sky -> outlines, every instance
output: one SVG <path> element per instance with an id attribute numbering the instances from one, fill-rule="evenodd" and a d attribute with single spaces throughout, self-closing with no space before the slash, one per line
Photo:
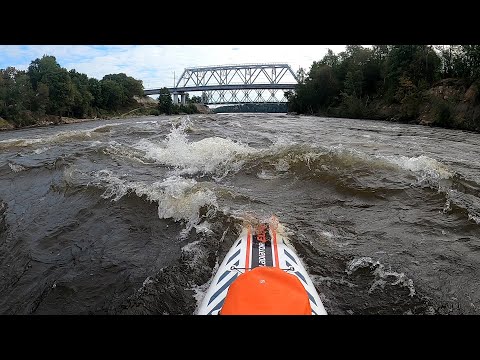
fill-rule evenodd
<path id="1" fill-rule="evenodd" d="M 109 74 L 123 73 L 143 82 L 144 89 L 167 87 L 172 87 L 186 67 L 254 63 L 288 63 L 295 73 L 301 68 L 308 72 L 313 62 L 321 60 L 329 48 L 337 54 L 345 50 L 345 45 L 0 45 L 0 70 L 12 66 L 19 70 L 26 70 L 32 61 L 45 55 L 54 55 L 60 66 L 69 70 L 73 69 L 90 77 L 100 79 Z"/>

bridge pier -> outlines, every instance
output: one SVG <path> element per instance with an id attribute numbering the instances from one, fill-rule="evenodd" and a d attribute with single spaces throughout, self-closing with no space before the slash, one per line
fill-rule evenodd
<path id="1" fill-rule="evenodd" d="M 180 103 L 183 105 L 187 104 L 186 103 L 186 99 L 187 93 L 183 92 L 174 92 L 172 93 L 173 97 L 173 103 L 174 105 L 178 105 Z M 180 95 L 180 101 L 178 97 L 178 96 Z"/>

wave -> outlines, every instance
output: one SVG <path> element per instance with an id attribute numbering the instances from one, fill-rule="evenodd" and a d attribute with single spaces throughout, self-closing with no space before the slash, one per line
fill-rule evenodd
<path id="1" fill-rule="evenodd" d="M 99 147 L 98 150 L 114 158 L 126 158 L 147 167 L 154 164 L 170 168 L 167 177 L 186 180 L 185 176 L 210 177 L 217 183 L 228 175 L 243 172 L 247 175 L 254 173 L 258 179 L 268 181 L 285 177 L 295 176 L 305 180 L 329 181 L 334 183 L 347 191 L 369 191 L 404 189 L 414 186 L 427 187 L 446 194 L 447 201 L 456 202 L 459 207 L 467 207 L 470 219 L 476 222 L 480 216 L 477 198 L 468 199 L 460 192 L 449 191 L 460 186 L 461 176 L 444 163 L 426 155 L 414 156 L 369 154 L 343 145 L 325 146 L 321 144 L 299 144 L 284 135 L 278 136 L 274 142 L 264 148 L 255 148 L 232 139 L 213 136 L 194 141 L 188 137 L 194 127 L 188 116 L 173 119 L 170 123 L 170 131 L 162 140 L 144 139 L 130 145 L 110 141 L 106 147 Z M 138 125 L 158 126 L 158 123 L 147 121 Z M 123 190 L 116 188 L 114 198 Z M 474 184 L 467 187 L 474 189 L 479 185 Z M 182 213 L 179 208 L 172 213 Z M 189 217 L 180 215 L 180 218 Z M 164 216 L 169 216 L 167 211 Z M 172 208 L 171 204 L 166 208 Z M 205 200 L 196 199 L 200 202 Z M 168 124 L 162 123 L 164 127 Z"/>
<path id="2" fill-rule="evenodd" d="M 411 297 L 415 296 L 415 288 L 413 284 L 413 280 L 408 278 L 404 273 L 399 273 L 389 270 L 385 270 L 385 266 L 378 261 L 374 261 L 371 257 L 358 257 L 348 261 L 346 268 L 346 273 L 350 275 L 358 270 L 358 269 L 365 268 L 370 270 L 374 276 L 374 280 L 368 292 L 370 293 L 379 287 L 383 289 L 387 285 L 394 286 L 398 285 L 402 287 L 407 287 L 409 290 L 409 296 Z"/>
<path id="3" fill-rule="evenodd" d="M 8 164 L 12 171 L 16 173 L 19 172 L 27 170 L 27 168 L 23 166 L 18 164 L 8 163 Z"/>
<path id="4" fill-rule="evenodd" d="M 59 144 L 72 141 L 85 141 L 94 140 L 104 134 L 109 132 L 114 126 L 121 125 L 121 123 L 114 123 L 106 125 L 100 126 L 91 129 L 81 130 L 75 130 L 63 131 L 56 134 L 40 138 L 16 138 L 0 141 L 0 149 L 5 149 L 19 147 L 27 147 L 32 145 Z"/>
<path id="5" fill-rule="evenodd" d="M 215 193 L 209 188 L 207 184 L 199 183 L 193 179 L 186 179 L 179 176 L 172 176 L 160 181 L 149 183 L 136 181 L 132 181 L 115 174 L 108 170 L 102 170 L 86 174 L 73 168 L 65 169 L 65 178 L 67 182 L 73 183 L 80 179 L 89 179 L 88 186 L 94 186 L 104 190 L 100 197 L 105 199 L 109 199 L 113 201 L 118 201 L 125 196 L 132 193 L 139 197 L 144 197 L 149 201 L 153 201 L 158 203 L 158 217 L 161 219 L 173 219 L 175 222 L 182 221 L 186 223 L 186 227 L 182 232 L 182 236 L 187 235 L 191 229 L 195 228 L 197 232 L 208 232 L 209 228 L 208 222 L 202 221 L 213 215 L 218 209 L 217 199 Z"/>
<path id="6" fill-rule="evenodd" d="M 143 139 L 134 146 L 137 150 L 143 151 L 146 159 L 176 169 L 175 173 L 179 175 L 203 173 L 218 174 L 221 178 L 231 171 L 238 171 L 241 167 L 243 163 L 241 156 L 257 151 L 241 143 L 228 139 L 217 137 L 210 137 L 194 142 L 189 142 L 187 136 L 186 129 L 191 125 L 185 121 L 176 126 L 172 123 L 172 130 L 161 144 L 155 143 L 150 140 Z"/>

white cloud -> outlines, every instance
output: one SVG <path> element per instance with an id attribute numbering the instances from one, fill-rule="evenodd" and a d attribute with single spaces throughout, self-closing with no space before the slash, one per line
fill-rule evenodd
<path id="1" fill-rule="evenodd" d="M 45 55 L 52 55 L 56 57 L 58 63 L 69 70 L 74 69 L 89 76 L 99 79 L 108 74 L 123 72 L 137 79 L 142 80 L 145 88 L 154 88 L 166 86 L 173 86 L 175 72 L 176 81 L 186 67 L 232 64 L 280 62 L 289 64 L 295 73 L 302 66 L 307 72 L 313 62 L 321 60 L 329 48 L 338 53 L 345 49 L 345 45 L 127 45 L 96 46 L 90 45 L 48 45 L 16 46 L 0 46 L 0 68 L 14 66 L 20 69 L 26 69 L 30 62 Z"/>

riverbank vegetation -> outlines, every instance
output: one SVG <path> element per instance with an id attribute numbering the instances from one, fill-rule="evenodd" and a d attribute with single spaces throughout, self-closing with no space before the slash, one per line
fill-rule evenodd
<path id="1" fill-rule="evenodd" d="M 358 45 L 347 45 L 345 51 L 335 54 L 330 49 L 322 59 L 313 63 L 308 72 L 301 68 L 297 73 L 299 83 L 295 91 L 286 92 L 288 102 L 288 111 L 303 114 L 338 117 L 387 120 L 476 131 L 480 131 L 480 103 L 479 98 L 480 72 L 480 45 L 375 45 L 369 48 Z"/>
<path id="2" fill-rule="evenodd" d="M 302 68 L 297 71 L 299 82 L 294 91 L 285 92 L 289 105 L 282 105 L 285 111 L 301 114 L 337 117 L 386 120 L 475 131 L 480 132 L 480 45 L 375 45 L 368 47 L 357 45 L 347 45 L 345 51 L 336 54 L 329 50 L 323 58 L 313 63 L 308 72 Z M 104 118 L 114 118 L 139 115 L 186 114 L 205 112 L 210 109 L 202 105 L 199 97 L 186 98 L 186 105 L 174 104 L 167 88 L 162 88 L 157 101 L 145 96 L 142 82 L 123 73 L 106 75 L 100 80 L 92 78 L 73 69 L 69 70 L 61 67 L 54 56 L 45 55 L 31 62 L 27 70 L 19 70 L 13 67 L 0 70 L 0 129 L 72 122 L 81 119 Z M 277 112 L 279 108 L 263 104 L 244 104 L 228 107 L 219 107 L 210 112 Z"/>
<path id="3" fill-rule="evenodd" d="M 31 62 L 27 70 L 19 70 L 14 67 L 9 67 L 0 70 L 0 129 L 18 128 L 22 127 L 73 122 L 77 120 L 84 119 L 121 117 L 126 114 L 137 115 L 159 115 L 164 112 L 158 107 L 157 102 L 144 96 L 143 82 L 123 73 L 106 75 L 100 80 L 92 78 L 73 69 L 69 70 L 61 67 L 54 56 L 45 55 Z M 188 113 L 195 112 L 196 108 L 192 109 L 188 106 L 176 106 L 172 104 L 171 113 Z"/>

